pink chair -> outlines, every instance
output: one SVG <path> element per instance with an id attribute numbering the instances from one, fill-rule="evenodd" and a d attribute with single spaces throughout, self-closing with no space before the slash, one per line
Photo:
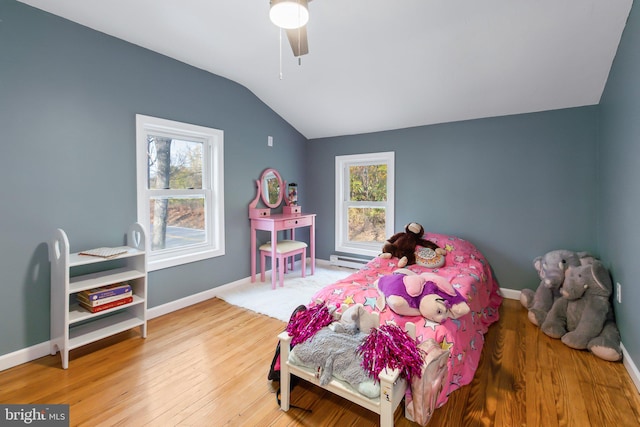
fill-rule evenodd
<path id="1" fill-rule="evenodd" d="M 306 250 L 308 245 L 304 242 L 292 240 L 282 240 L 277 242 L 276 247 L 276 253 L 277 259 L 272 261 L 272 274 L 276 273 L 276 264 L 279 277 L 279 281 L 280 287 L 283 287 L 284 275 L 287 271 L 287 262 L 290 257 L 291 271 L 294 267 L 295 255 L 301 255 L 302 269 L 302 277 L 306 277 Z M 261 274 L 261 281 L 265 282 L 265 260 L 267 256 L 271 257 L 272 251 L 271 242 L 267 242 L 259 247 L 260 252 Z M 276 288 L 274 283 L 273 289 Z"/>

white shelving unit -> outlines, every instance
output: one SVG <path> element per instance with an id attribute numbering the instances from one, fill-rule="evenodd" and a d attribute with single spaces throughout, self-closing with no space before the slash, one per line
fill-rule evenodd
<path id="1" fill-rule="evenodd" d="M 69 243 L 66 233 L 58 228 L 49 244 L 49 256 L 51 264 L 51 324 L 50 351 L 53 356 L 60 350 L 63 369 L 68 369 L 69 351 L 107 337 L 139 326 L 141 335 L 145 339 L 147 331 L 147 276 L 144 228 L 136 222 L 128 229 L 126 252 L 113 258 L 104 258 L 69 252 Z M 128 281 L 133 289 L 133 302 L 96 313 L 92 313 L 76 303 L 75 294 L 82 291 L 116 283 Z"/>

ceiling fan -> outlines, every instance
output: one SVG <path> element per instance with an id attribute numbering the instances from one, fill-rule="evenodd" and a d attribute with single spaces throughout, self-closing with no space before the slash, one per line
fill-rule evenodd
<path id="1" fill-rule="evenodd" d="M 313 0 L 270 0 L 270 20 L 277 26 L 286 30 L 287 37 L 291 46 L 294 56 L 299 57 L 309 53 L 306 25 L 309 19 L 308 3 Z"/>

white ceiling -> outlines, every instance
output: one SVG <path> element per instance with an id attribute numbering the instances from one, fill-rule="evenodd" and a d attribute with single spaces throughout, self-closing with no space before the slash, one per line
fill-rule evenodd
<path id="1" fill-rule="evenodd" d="M 631 0 L 315 0 L 309 4 L 310 18 L 308 33 L 310 54 L 303 56 L 299 66 L 283 33 L 282 58 L 283 79 L 279 78 L 279 30 L 268 20 L 269 0 L 19 0 L 25 3 L 232 80 L 246 87 L 306 137 L 311 138 L 364 133 L 430 124 L 598 104 L 632 4 Z"/>

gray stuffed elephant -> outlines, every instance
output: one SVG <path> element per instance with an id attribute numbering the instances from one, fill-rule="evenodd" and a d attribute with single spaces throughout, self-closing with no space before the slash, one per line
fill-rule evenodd
<path id="1" fill-rule="evenodd" d="M 541 281 L 535 292 L 529 289 L 525 289 L 521 291 L 520 301 L 523 306 L 529 310 L 528 315 L 529 320 L 534 324 L 538 326 L 542 325 L 546 316 L 556 299 L 560 297 L 559 290 L 563 283 L 565 276 L 565 270 L 571 266 L 578 266 L 591 263 L 594 259 L 591 255 L 585 252 L 576 252 L 564 249 L 551 251 L 534 259 L 534 265 Z"/>
<path id="2" fill-rule="evenodd" d="M 619 361 L 622 357 L 619 332 L 615 323 L 613 309 L 610 300 L 612 289 L 612 282 L 608 271 L 599 260 L 594 260 L 592 264 L 568 268 L 561 291 L 562 297 L 556 300 L 541 327 L 542 331 L 553 338 L 560 338 L 565 345 L 575 349 L 587 349 L 600 358 L 610 361 Z"/>

